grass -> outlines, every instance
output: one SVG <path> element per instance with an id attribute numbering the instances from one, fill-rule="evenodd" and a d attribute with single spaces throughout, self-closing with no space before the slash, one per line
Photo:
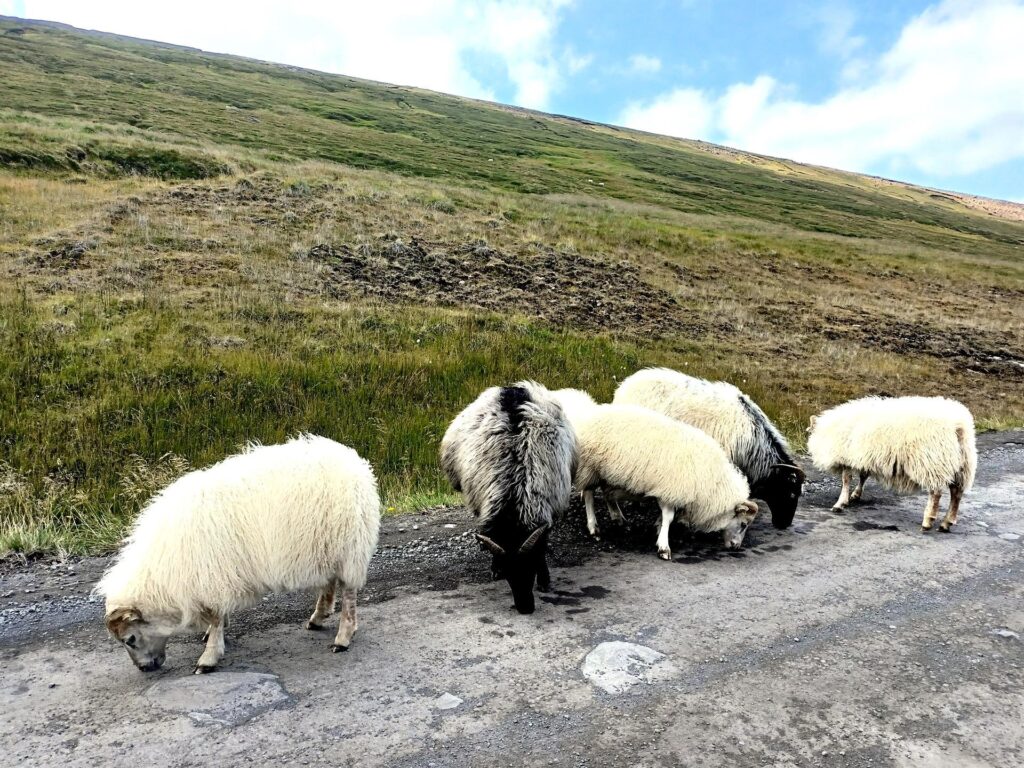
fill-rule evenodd
<path id="1" fill-rule="evenodd" d="M 454 500 L 436 465 L 437 441 L 451 417 L 484 387 L 531 376 L 552 387 L 577 385 L 606 400 L 622 376 L 652 363 L 734 382 L 755 397 L 799 448 L 809 414 L 865 393 L 946 394 L 971 406 L 982 429 L 1024 424 L 1024 321 L 1018 308 L 1024 295 L 1024 225 L 977 212 L 928 190 L 436 94 L 63 28 L 0 20 L 0 380 L 0 550 L 101 552 L 112 549 L 148 494 L 184 470 L 218 461 L 248 439 L 272 442 L 306 429 L 349 443 L 375 464 L 387 507 L 399 512 Z M 466 272 L 471 291 L 430 290 L 434 256 L 472 260 Z M 557 297 L 511 282 L 522 272 L 491 270 L 491 263 L 544 265 Z M 322 243 L 352 255 L 356 277 L 340 280 L 332 264 L 310 254 Z M 579 273 L 579 255 L 602 267 Z M 423 243 L 423 258 L 402 250 L 412 242 Z M 656 297 L 656 314 L 634 296 Z"/>

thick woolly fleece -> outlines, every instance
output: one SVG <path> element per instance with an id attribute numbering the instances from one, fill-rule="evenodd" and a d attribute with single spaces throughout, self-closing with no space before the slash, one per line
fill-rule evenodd
<path id="1" fill-rule="evenodd" d="M 106 598 L 107 613 L 121 607 L 135 607 L 145 616 L 177 617 L 182 628 L 203 624 L 211 613 L 222 617 L 254 604 L 267 592 L 323 587 L 338 576 L 346 587 L 357 589 L 365 584 L 368 564 L 377 546 L 381 504 L 372 467 L 352 449 L 323 437 L 305 434 L 278 446 L 249 445 L 244 451 L 206 469 L 185 474 L 154 497 L 141 512 L 122 550 L 95 590 Z"/>
<path id="2" fill-rule="evenodd" d="M 566 415 L 574 427 L 590 414 L 597 404 L 591 395 L 584 390 L 569 388 L 563 388 L 552 392 L 553 397 L 560 403 Z"/>
<path id="3" fill-rule="evenodd" d="M 485 530 L 498 518 L 514 517 L 522 529 L 531 530 L 543 524 L 551 524 L 554 518 L 568 507 L 571 490 L 571 476 L 576 460 L 576 440 L 574 432 L 559 403 L 546 388 L 536 382 L 524 381 L 509 387 L 493 387 L 486 390 L 455 418 L 444 435 L 441 446 L 441 465 L 453 487 L 463 493 L 466 505 L 481 521 Z"/>
<path id="4" fill-rule="evenodd" d="M 837 472 L 848 469 L 864 472 L 890 488 L 901 492 L 938 491 L 956 483 L 967 491 L 973 484 L 977 463 L 974 422 L 970 411 L 959 402 L 941 397 L 869 397 L 851 401 L 823 412 L 813 420 L 807 447 L 814 463 L 822 471 Z"/>
<path id="5" fill-rule="evenodd" d="M 694 377 L 666 368 L 652 368 L 639 371 L 625 379 L 616 390 L 612 403 L 639 405 L 699 428 L 716 440 L 724 449 L 728 457 L 745 475 L 752 485 L 769 477 L 773 466 L 779 464 L 794 465 L 787 442 L 766 415 L 749 397 L 728 382 L 714 382 Z"/>
<path id="6" fill-rule="evenodd" d="M 701 430 L 640 406 L 611 404 L 596 406 L 590 415 L 578 427 L 579 464 L 575 483 L 580 490 L 592 489 L 603 485 L 637 495 L 654 497 L 678 511 L 677 519 L 685 520 L 694 529 L 711 532 L 723 529 L 734 519 L 736 508 L 749 498 L 749 487 L 743 475 L 729 460 L 720 445 Z"/>

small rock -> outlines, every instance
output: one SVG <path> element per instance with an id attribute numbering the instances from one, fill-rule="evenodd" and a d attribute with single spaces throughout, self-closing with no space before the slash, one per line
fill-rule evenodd
<path id="1" fill-rule="evenodd" d="M 1022 537 L 1018 534 L 1010 532 L 999 534 L 998 538 L 1003 540 L 1010 541 L 1016 541 Z"/>
<path id="2" fill-rule="evenodd" d="M 977 520 L 979 521 L 975 521 L 976 525 L 984 528 L 988 528 L 989 524 L 983 521 Z"/>
<path id="3" fill-rule="evenodd" d="M 1003 627 L 990 631 L 990 634 L 1006 639 L 1019 640 L 1021 636 L 1016 632 Z"/>
<path id="4" fill-rule="evenodd" d="M 449 524 L 444 524 L 444 528 L 448 529 L 452 529 L 456 528 L 456 525 L 451 523 L 447 523 Z"/>
<path id="5" fill-rule="evenodd" d="M 463 703 L 463 699 L 446 692 L 433 701 L 435 708 L 442 710 L 448 710 L 455 709 Z"/>

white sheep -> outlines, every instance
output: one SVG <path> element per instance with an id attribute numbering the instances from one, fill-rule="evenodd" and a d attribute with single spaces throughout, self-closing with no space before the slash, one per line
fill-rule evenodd
<path id="1" fill-rule="evenodd" d="M 316 587 L 321 591 L 307 629 L 318 629 L 334 610 L 336 590 L 341 593 L 341 618 L 332 649 L 344 652 L 357 628 L 356 593 L 366 582 L 368 564 L 377 545 L 380 509 L 376 480 L 371 466 L 352 449 L 323 437 L 302 435 L 278 446 L 249 445 L 244 451 L 206 469 L 185 474 L 151 499 L 139 516 L 124 546 L 95 589 L 106 599 L 106 623 L 110 633 L 125 646 L 135 665 L 147 672 L 162 666 L 168 637 L 188 630 L 208 627 L 207 644 L 195 668 L 196 674 L 213 671 L 224 653 L 224 625 L 231 613 L 257 603 L 264 594 Z"/>
<path id="2" fill-rule="evenodd" d="M 805 474 L 796 464 L 785 439 L 767 416 L 751 398 L 730 383 L 708 381 L 665 368 L 652 368 L 639 371 L 623 380 L 614 394 L 613 403 L 643 406 L 698 428 L 714 438 L 725 450 L 728 457 L 745 475 L 750 485 L 751 496 L 764 501 L 771 510 L 773 526 L 784 529 L 792 523 L 802 491 Z"/>
<path id="3" fill-rule="evenodd" d="M 659 557 L 670 561 L 669 526 L 677 518 L 696 530 L 708 532 L 722 531 L 724 544 L 730 548 L 738 548 L 758 510 L 757 503 L 748 500 L 749 488 L 741 472 L 730 463 L 722 448 L 710 437 L 698 429 L 645 408 L 627 405 L 599 405 L 577 427 L 578 461 L 575 486 L 584 493 L 589 531 L 597 536 L 593 491 L 595 487 L 608 487 L 634 495 L 655 497 L 661 509 L 662 516 L 657 545 Z"/>
<path id="4" fill-rule="evenodd" d="M 492 573 L 507 577 L 517 609 L 522 613 L 532 613 L 535 606 L 533 592 L 534 580 L 543 591 L 549 588 L 550 579 L 546 561 L 547 535 L 555 517 L 568 507 L 576 452 L 575 434 L 559 403 L 546 388 L 536 382 L 522 381 L 512 386 L 488 388 L 453 420 L 441 441 L 440 462 L 454 489 L 463 493 L 467 508 L 481 519 L 481 530 L 476 539 L 493 554 Z"/>
<path id="5" fill-rule="evenodd" d="M 840 512 L 853 500 L 861 498 L 865 481 L 868 476 L 899 492 L 929 491 L 929 498 L 921 525 L 924 532 L 932 529 L 943 491 L 948 486 L 950 493 L 950 507 L 940 526 L 940 531 L 947 532 L 957 521 L 959 505 L 963 495 L 973 484 L 977 463 L 974 422 L 970 411 L 959 402 L 941 397 L 867 397 L 847 402 L 811 418 L 808 449 L 814 463 L 820 470 L 842 474 L 842 491 L 832 511 Z M 851 492 L 850 487 L 853 472 L 859 473 L 859 485 Z"/>

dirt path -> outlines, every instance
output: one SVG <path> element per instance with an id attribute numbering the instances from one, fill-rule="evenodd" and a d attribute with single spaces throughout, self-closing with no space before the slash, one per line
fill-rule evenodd
<path id="1" fill-rule="evenodd" d="M 329 654 L 330 635 L 300 629 L 313 604 L 307 595 L 276 597 L 236 618 L 224 665 L 214 676 L 189 676 L 201 647 L 194 637 L 171 644 L 165 669 L 141 675 L 104 633 L 100 606 L 86 597 L 103 559 L 0 568 L 0 736 L 6 765 L 135 765 L 266 764 L 442 766 L 530 765 L 877 766 L 1020 766 L 1024 755 L 1024 432 L 983 435 L 980 477 L 951 536 L 918 533 L 923 498 L 900 499 L 869 485 L 868 500 L 842 517 L 828 513 L 837 491 L 835 479 L 813 476 L 793 529 L 778 533 L 759 520 L 743 553 L 723 554 L 699 541 L 678 539 L 675 564 L 660 563 L 653 554 L 653 512 L 632 509 L 631 526 L 598 547 L 586 539 L 578 509 L 558 533 L 553 593 L 543 596 L 533 617 L 515 614 L 506 585 L 487 581 L 487 561 L 474 545 L 461 509 L 387 520 L 370 587 L 361 598 L 360 629 L 348 654 Z"/>

